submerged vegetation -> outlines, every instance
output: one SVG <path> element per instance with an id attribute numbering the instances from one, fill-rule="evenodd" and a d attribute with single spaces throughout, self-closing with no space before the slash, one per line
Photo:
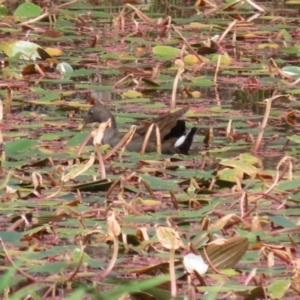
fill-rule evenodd
<path id="1" fill-rule="evenodd" d="M 1 68 L 0 89 L 0 191 L 1 207 L 0 236 L 1 250 L 0 292 L 2 299 L 150 299 L 299 299 L 300 264 L 297 255 L 299 232 L 299 176 L 298 155 L 300 139 L 298 135 L 299 53 L 299 1 L 259 1 L 245 0 L 153 1 L 146 4 L 121 1 L 74 0 L 69 2 L 33 1 L 7 1 L 0 4 L 1 25 L 0 30 Z M 101 137 L 108 123 L 92 129 L 95 145 L 80 146 L 92 130 L 81 126 L 88 109 L 98 101 L 112 111 L 119 129 L 125 134 L 125 143 L 141 123 L 159 136 L 158 126 L 148 126 L 150 118 L 181 108 L 186 108 L 186 129 L 198 128 L 189 155 L 130 152 L 119 146 L 112 149 L 107 145 L 101 145 Z"/>

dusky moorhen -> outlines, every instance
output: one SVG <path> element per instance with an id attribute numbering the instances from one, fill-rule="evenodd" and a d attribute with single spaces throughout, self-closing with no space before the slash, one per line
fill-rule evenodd
<path id="1" fill-rule="evenodd" d="M 152 123 L 156 123 L 160 130 L 161 140 L 161 149 L 163 154 L 172 154 L 177 153 L 188 154 L 190 148 L 193 141 L 193 138 L 197 130 L 196 126 L 186 132 L 185 121 L 179 119 L 190 109 L 187 107 L 172 113 L 168 113 L 153 119 L 146 125 L 143 125 L 137 128 L 135 133 L 132 139 L 126 148 L 129 151 L 137 152 L 141 150 L 144 139 L 149 127 Z M 111 127 L 106 128 L 102 142 L 104 144 L 109 144 L 112 148 L 119 142 L 123 135 L 123 134 L 118 131 L 116 121 L 112 113 L 101 103 L 98 103 L 89 109 L 85 118 L 84 119 L 84 124 L 99 122 L 100 123 L 105 122 L 109 119 L 111 119 Z M 156 152 L 156 139 L 155 130 L 153 130 L 148 142 L 146 149 L 146 152 Z"/>

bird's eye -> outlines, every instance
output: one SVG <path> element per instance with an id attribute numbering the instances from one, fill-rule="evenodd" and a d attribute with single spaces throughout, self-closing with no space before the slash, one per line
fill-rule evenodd
<path id="1" fill-rule="evenodd" d="M 88 113 L 89 114 L 93 114 L 95 112 L 93 110 L 89 110 Z"/>

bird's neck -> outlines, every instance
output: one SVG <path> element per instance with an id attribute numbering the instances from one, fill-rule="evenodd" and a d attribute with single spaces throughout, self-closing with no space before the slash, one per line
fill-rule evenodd
<path id="1" fill-rule="evenodd" d="M 105 114 L 107 117 L 105 121 L 108 121 L 108 119 L 111 119 L 111 127 L 106 128 L 105 133 L 103 139 L 104 144 L 115 144 L 114 140 L 115 141 L 118 141 L 119 139 L 119 132 L 117 126 L 117 124 L 115 118 L 111 112 L 107 109 L 104 107 L 103 106 L 103 110 L 105 110 Z"/>

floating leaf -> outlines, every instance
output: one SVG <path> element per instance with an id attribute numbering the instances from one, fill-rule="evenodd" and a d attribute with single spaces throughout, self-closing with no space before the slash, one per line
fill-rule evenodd
<path id="1" fill-rule="evenodd" d="M 158 240 L 162 245 L 164 247 L 168 249 L 177 249 L 184 246 L 178 233 L 174 229 L 167 227 L 161 226 L 157 226 L 156 229 L 156 235 L 157 233 Z"/>
<path id="2" fill-rule="evenodd" d="M 94 164 L 95 159 L 95 155 L 93 152 L 89 160 L 79 165 L 74 165 L 71 170 L 66 174 L 61 177 L 62 182 L 66 182 L 77 177 L 78 176 L 82 174 L 86 171 Z"/>
<path id="3" fill-rule="evenodd" d="M 211 60 L 216 63 L 220 58 L 220 64 L 223 65 L 230 65 L 232 63 L 233 59 L 230 57 L 226 55 L 215 54 L 213 55 Z"/>
<path id="4" fill-rule="evenodd" d="M 8 9 L 4 6 L 0 5 L 0 16 L 4 16 L 8 14 Z"/>
<path id="5" fill-rule="evenodd" d="M 165 59 L 173 59 L 177 58 L 180 54 L 181 50 L 173 47 L 167 46 L 155 46 L 152 50 L 154 54 L 164 58 Z"/>
<path id="6" fill-rule="evenodd" d="M 191 65 L 198 64 L 202 62 L 200 61 L 199 60 L 195 55 L 189 55 L 191 54 L 187 55 L 186 55 L 183 60 L 184 62 L 184 64 Z"/>
<path id="7" fill-rule="evenodd" d="M 57 48 L 50 48 L 48 47 L 44 49 L 50 56 L 59 56 L 63 55 L 63 51 L 61 49 Z"/>
<path id="8" fill-rule="evenodd" d="M 239 155 L 239 159 L 242 161 L 248 162 L 249 163 L 253 165 L 253 164 L 257 164 L 261 162 L 261 160 L 257 157 L 250 153 L 243 153 Z"/>
<path id="9" fill-rule="evenodd" d="M 143 94 L 139 92 L 132 90 L 128 91 L 127 91 L 123 93 L 123 96 L 127 98 L 142 98 L 143 96 Z"/>
<path id="10" fill-rule="evenodd" d="M 260 44 L 256 47 L 259 49 L 264 49 L 266 48 L 275 49 L 275 50 L 279 48 L 280 46 L 279 44 L 271 43 L 264 43 Z"/>
<path id="11" fill-rule="evenodd" d="M 300 67 L 294 66 L 286 66 L 282 68 L 282 70 L 286 75 L 293 76 L 300 76 Z"/>
<path id="12" fill-rule="evenodd" d="M 28 18 L 33 18 L 38 16 L 41 14 L 42 10 L 39 6 L 31 2 L 25 2 L 21 4 L 20 4 L 14 12 L 14 16 L 17 17 L 25 17 L 25 19 Z"/>
<path id="13" fill-rule="evenodd" d="M 283 191 L 286 191 L 295 189 L 299 187 L 300 185 L 300 180 L 298 177 L 297 179 L 285 181 L 280 183 L 276 186 L 276 189 Z"/>
<path id="14" fill-rule="evenodd" d="M 278 225 L 283 227 L 284 228 L 296 228 L 299 226 L 293 222 L 285 217 L 283 216 L 269 216 L 269 219 L 274 223 Z"/>
<path id="15" fill-rule="evenodd" d="M 195 77 L 193 80 L 193 85 L 201 87 L 210 87 L 215 85 L 215 83 L 210 79 L 203 77 Z"/>
<path id="16" fill-rule="evenodd" d="M 192 97 L 195 98 L 200 98 L 201 96 L 201 92 L 197 91 L 192 91 L 194 92 L 191 92 Z"/>
<path id="17" fill-rule="evenodd" d="M 227 159 L 225 160 L 223 160 L 219 163 L 222 165 L 227 166 L 238 169 L 239 170 L 249 175 L 250 176 L 252 176 L 258 173 L 258 169 L 247 162 L 237 160 Z"/>
<path id="18" fill-rule="evenodd" d="M 296 135 L 291 135 L 293 136 L 288 136 L 287 138 L 292 141 L 300 144 L 300 136 Z"/>
<path id="19" fill-rule="evenodd" d="M 20 152 L 24 153 L 24 157 L 26 157 L 26 150 L 28 150 L 32 148 L 34 146 L 38 144 L 38 142 L 37 140 L 25 139 L 14 140 L 16 141 L 7 142 L 5 145 L 5 151 L 7 154 L 8 155 L 12 155 L 16 153 Z"/>
<path id="20" fill-rule="evenodd" d="M 239 169 L 225 168 L 218 172 L 218 178 L 221 180 L 233 182 L 237 182 L 237 180 L 242 180 L 244 173 L 244 171 Z"/>
<path id="21" fill-rule="evenodd" d="M 290 281 L 292 280 L 284 279 L 280 279 L 272 282 L 267 288 L 267 294 L 273 299 L 283 299 L 283 297 L 284 297 L 292 282 Z"/>
<path id="22" fill-rule="evenodd" d="M 26 41 L 20 41 L 12 40 L 10 41 L 5 41 L 0 44 L 1 48 L 5 53 L 8 57 L 13 57 L 19 54 L 21 59 L 28 60 L 35 60 L 36 58 L 40 58 L 39 54 L 37 52 L 37 48 L 41 47 L 40 46 L 34 43 Z"/>

